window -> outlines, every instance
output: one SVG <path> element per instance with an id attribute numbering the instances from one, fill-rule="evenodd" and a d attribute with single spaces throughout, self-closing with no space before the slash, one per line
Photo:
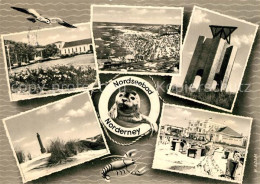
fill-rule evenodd
<path id="1" fill-rule="evenodd" d="M 80 49 L 80 53 L 81 51 L 81 47 L 79 47 Z"/>
<path id="2" fill-rule="evenodd" d="M 72 52 L 74 52 L 74 49 L 72 47 Z"/>
<path id="3" fill-rule="evenodd" d="M 202 126 L 202 123 L 200 123 L 200 126 Z"/>
<path id="4" fill-rule="evenodd" d="M 70 49 L 68 49 L 68 53 L 70 53 Z"/>
<path id="5" fill-rule="evenodd" d="M 65 55 L 66 53 L 66 49 L 64 49 Z"/>
<path id="6" fill-rule="evenodd" d="M 75 49 L 77 53 L 77 46 Z"/>

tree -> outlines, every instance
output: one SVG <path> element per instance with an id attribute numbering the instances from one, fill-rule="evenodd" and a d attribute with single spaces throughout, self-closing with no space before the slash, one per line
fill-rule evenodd
<path id="1" fill-rule="evenodd" d="M 15 151 L 16 153 L 16 154 L 19 164 L 24 163 L 25 159 L 25 155 L 23 151 L 19 149 Z"/>
<path id="2" fill-rule="evenodd" d="M 28 45 L 27 43 L 17 42 L 10 40 L 5 40 L 4 43 L 6 45 L 8 45 L 9 50 L 10 62 L 10 63 L 12 67 L 14 63 L 17 63 L 19 67 L 20 65 L 21 67 L 21 63 L 24 62 L 28 63 L 31 60 L 33 60 L 35 55 L 37 51 L 35 46 Z M 6 52 L 6 57 L 8 57 L 7 51 Z"/>
<path id="3" fill-rule="evenodd" d="M 50 44 L 46 45 L 44 50 L 43 51 L 43 58 L 48 58 L 54 56 L 59 53 L 59 50 L 55 44 Z"/>
<path id="4" fill-rule="evenodd" d="M 34 60 L 34 58 L 37 52 L 36 48 L 32 46 L 28 45 L 27 53 L 29 61 L 30 60 Z"/>
<path id="5" fill-rule="evenodd" d="M 19 43 L 15 43 L 14 48 L 13 52 L 14 51 L 15 60 L 17 64 L 18 63 L 19 68 L 21 65 L 22 60 L 21 62 L 22 45 Z"/>
<path id="6" fill-rule="evenodd" d="M 32 160 L 32 157 L 30 153 L 28 153 L 27 156 L 28 160 Z"/>

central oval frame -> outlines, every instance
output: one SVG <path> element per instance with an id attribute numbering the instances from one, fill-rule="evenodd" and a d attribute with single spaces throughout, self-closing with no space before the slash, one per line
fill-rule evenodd
<path id="1" fill-rule="evenodd" d="M 142 124 L 138 126 L 133 128 L 129 128 L 121 126 L 114 122 L 110 116 L 109 115 L 108 108 L 109 100 L 112 95 L 115 91 L 121 87 L 128 86 L 132 86 L 140 88 L 147 95 L 150 102 L 150 111 L 148 117 L 152 123 L 156 123 L 157 120 L 159 116 L 160 110 L 160 102 L 158 93 L 152 85 L 147 81 L 141 78 L 133 76 L 124 76 L 113 80 L 106 86 L 102 93 L 100 97 L 98 106 L 100 118 L 105 127 L 111 132 L 121 137 L 137 137 L 148 132 L 151 128 L 151 126 L 147 124 Z M 131 132 L 136 131 L 139 130 L 139 134 L 137 135 L 128 135 L 122 136 L 122 132 Z M 123 130 L 117 132 L 116 128 Z M 149 95 L 149 92 L 153 92 L 151 93 Z M 115 126 L 110 126 L 111 124 Z"/>

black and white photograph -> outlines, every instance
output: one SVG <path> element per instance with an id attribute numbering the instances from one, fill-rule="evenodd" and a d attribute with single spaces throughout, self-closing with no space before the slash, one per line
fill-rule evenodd
<path id="1" fill-rule="evenodd" d="M 258 29 L 258 25 L 222 14 L 207 9 L 194 6 L 185 38 L 182 51 L 183 55 L 182 69 L 179 76 L 173 76 L 170 87 L 168 91 L 169 94 L 190 100 L 229 112 L 232 112 L 236 99 L 238 91 L 241 89 L 241 83 L 256 35 Z M 248 86 L 245 84 L 244 88 L 248 89 Z"/>
<path id="2" fill-rule="evenodd" d="M 87 89 L 94 89 L 99 87 L 99 83 L 97 75 L 97 64 L 94 58 L 94 52 L 91 34 L 91 27 L 90 23 L 82 23 L 68 27 L 63 26 L 52 28 L 29 30 L 24 32 L 11 34 L 2 35 L 2 45 L 6 67 L 7 78 L 9 89 L 10 100 L 15 101 L 42 97 L 74 92 L 83 91 Z"/>
<path id="3" fill-rule="evenodd" d="M 160 7 L 105 5 L 91 5 L 91 20 L 93 23 L 93 33 L 99 71 L 106 73 L 123 73 L 127 72 L 133 74 L 140 74 L 167 75 L 179 74 L 181 59 L 180 49 L 182 41 L 182 31 L 183 7 Z"/>
<path id="4" fill-rule="evenodd" d="M 152 168 L 155 169 L 163 170 L 180 173 L 205 177 L 239 183 L 242 183 L 250 138 L 250 134 L 252 122 L 252 118 L 214 112 L 181 106 L 166 104 L 164 104 L 163 107 L 159 131 Z"/>
<path id="5" fill-rule="evenodd" d="M 94 109 L 90 96 L 88 92 L 69 97 L 61 100 L 5 119 L 3 121 L 10 144 L 24 183 L 66 169 L 106 155 L 110 153 L 105 139 Z"/>

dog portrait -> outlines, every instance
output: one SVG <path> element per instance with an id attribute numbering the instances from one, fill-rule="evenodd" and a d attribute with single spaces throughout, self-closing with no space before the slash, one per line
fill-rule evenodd
<path id="1" fill-rule="evenodd" d="M 144 123 L 149 124 L 151 127 L 153 131 L 157 131 L 157 124 L 152 122 L 149 118 L 149 117 L 145 115 L 140 111 L 141 107 L 141 100 L 140 96 L 137 91 L 130 89 L 122 89 L 116 94 L 115 98 L 114 103 L 110 109 L 109 111 L 109 115 L 115 122 L 124 127 L 131 128 L 138 126 Z"/>

